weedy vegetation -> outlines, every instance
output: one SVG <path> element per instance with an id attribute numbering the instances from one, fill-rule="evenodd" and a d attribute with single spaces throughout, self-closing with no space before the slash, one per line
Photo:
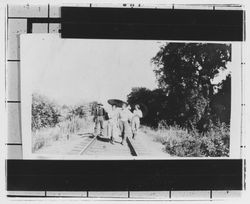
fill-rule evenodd
<path id="1" fill-rule="evenodd" d="M 41 95 L 35 92 L 32 96 L 32 152 L 36 152 L 38 150 L 42 148 L 51 145 L 54 141 L 69 140 L 73 134 L 74 135 L 78 133 L 86 131 L 91 125 L 92 121 L 91 110 L 92 104 L 83 104 L 72 107 L 66 106 L 67 105 L 60 106 L 46 97 Z"/>

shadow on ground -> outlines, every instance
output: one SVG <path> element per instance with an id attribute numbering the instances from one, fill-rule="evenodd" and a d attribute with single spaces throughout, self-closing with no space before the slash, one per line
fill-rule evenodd
<path id="1" fill-rule="evenodd" d="M 85 137 L 94 138 L 95 137 L 93 133 L 79 133 L 76 135 L 79 135 L 81 137 Z"/>
<path id="2" fill-rule="evenodd" d="M 98 135 L 97 138 L 97 140 L 104 142 L 110 142 L 110 138 L 105 138 Z"/>

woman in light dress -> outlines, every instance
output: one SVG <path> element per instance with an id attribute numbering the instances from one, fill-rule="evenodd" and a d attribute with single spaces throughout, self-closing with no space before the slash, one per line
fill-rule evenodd
<path id="1" fill-rule="evenodd" d="M 108 133 L 110 136 L 110 140 L 111 144 L 114 144 L 115 139 L 118 134 L 119 134 L 118 131 L 118 114 L 119 114 L 117 110 L 116 105 L 112 105 L 112 109 L 108 114 L 109 118 L 108 123 Z"/>

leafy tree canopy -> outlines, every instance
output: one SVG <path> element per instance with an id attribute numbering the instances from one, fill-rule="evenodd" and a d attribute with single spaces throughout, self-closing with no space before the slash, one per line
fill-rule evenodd
<path id="1" fill-rule="evenodd" d="M 203 92 L 204 98 L 214 93 L 213 92 L 211 81 L 214 77 L 218 75 L 220 70 L 226 69 L 227 62 L 231 60 L 231 45 L 225 44 L 194 43 L 167 43 L 166 45 L 161 47 L 160 50 L 152 60 L 156 67 L 154 71 L 158 80 L 159 87 L 163 89 L 168 91 L 168 93 L 175 93 L 178 91 L 190 91 L 190 89 L 195 89 Z"/>
<path id="2" fill-rule="evenodd" d="M 141 102 L 147 105 L 149 109 L 149 113 L 147 117 L 143 119 L 143 122 L 152 126 L 157 126 L 160 120 L 166 121 L 168 125 L 176 124 L 191 129 L 197 128 L 202 131 L 207 130 L 212 121 L 221 120 L 216 111 L 219 106 L 223 106 L 224 112 L 229 112 L 222 121 L 230 121 L 230 104 L 226 104 L 226 101 L 230 99 L 228 94 L 231 90 L 229 79 L 218 84 L 213 84 L 213 79 L 219 75 L 219 73 L 227 68 L 227 62 L 231 60 L 231 44 L 193 43 L 168 43 L 161 47 L 158 53 L 152 58 L 152 62 L 155 66 L 154 70 L 158 83 L 158 88 L 152 91 L 145 88 L 134 88 L 128 96 L 128 102 L 132 104 Z M 219 91 L 215 92 L 215 86 Z M 224 95 L 225 101 L 221 100 Z"/>

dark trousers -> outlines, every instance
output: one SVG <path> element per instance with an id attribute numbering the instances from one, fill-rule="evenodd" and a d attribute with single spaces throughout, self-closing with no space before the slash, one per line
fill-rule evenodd
<path id="1" fill-rule="evenodd" d="M 104 124 L 104 120 L 103 116 L 97 116 L 95 120 L 95 126 L 94 131 L 95 129 L 95 134 L 97 134 L 98 125 L 100 128 L 100 135 L 103 135 L 103 131 L 104 127 L 103 122 Z"/>

